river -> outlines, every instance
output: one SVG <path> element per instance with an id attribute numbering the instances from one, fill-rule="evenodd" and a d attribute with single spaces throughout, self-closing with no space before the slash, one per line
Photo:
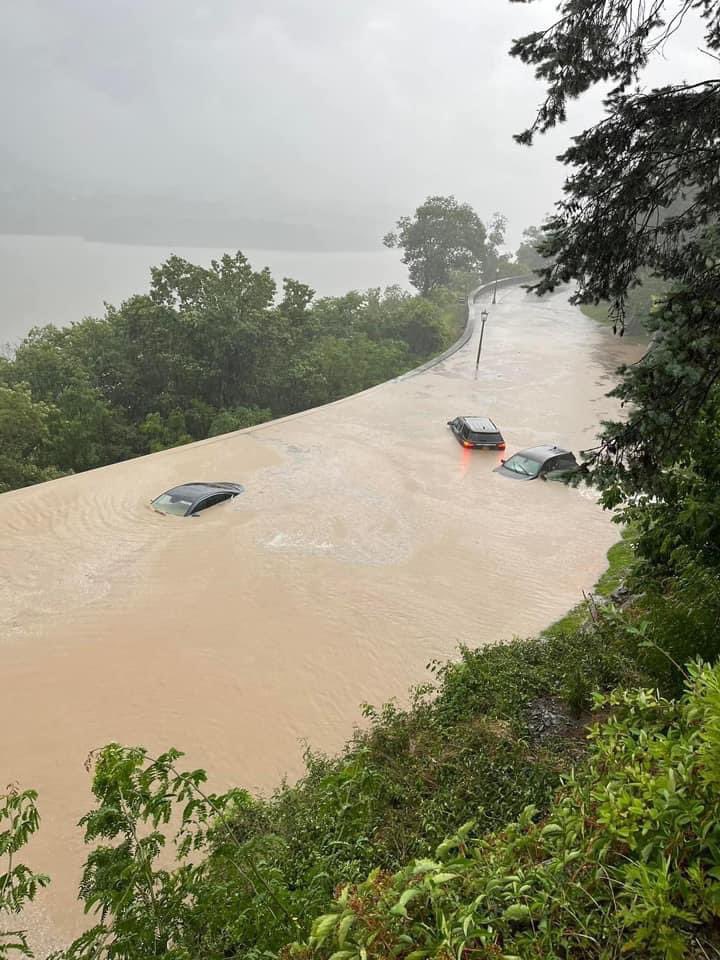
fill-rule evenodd
<path id="1" fill-rule="evenodd" d="M 148 290 L 151 267 L 159 265 L 174 253 L 194 263 L 205 265 L 227 251 L 223 249 L 126 245 L 85 241 L 79 237 L 14 235 L 0 234 L 0 348 L 6 344 L 13 345 L 33 327 L 50 323 L 61 326 L 88 316 L 102 315 L 104 301 L 118 306 L 128 296 Z M 397 284 L 407 287 L 407 271 L 400 261 L 400 253 L 379 247 L 377 251 L 343 252 L 308 252 L 242 249 L 255 270 L 269 266 L 280 290 L 284 276 L 309 284 L 321 296 L 341 295 L 350 290 Z"/>

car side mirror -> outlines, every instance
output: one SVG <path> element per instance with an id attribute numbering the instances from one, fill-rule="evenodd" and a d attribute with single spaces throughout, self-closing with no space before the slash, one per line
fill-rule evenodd
<path id="1" fill-rule="evenodd" d="M 502 458 L 501 457 L 500 463 L 504 465 L 506 463 L 506 459 Z"/>

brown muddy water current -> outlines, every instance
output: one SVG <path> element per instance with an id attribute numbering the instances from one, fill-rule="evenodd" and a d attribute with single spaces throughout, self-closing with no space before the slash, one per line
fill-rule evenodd
<path id="1" fill-rule="evenodd" d="M 556 442 L 575 450 L 591 446 L 597 424 L 616 410 L 606 397 L 617 362 L 638 356 L 566 303 L 567 293 L 541 299 L 508 288 L 489 309 L 479 378 L 473 379 L 477 338 L 433 369 L 292 418 L 0 496 L 0 638 L 5 716 L 18 718 L 14 729 L 1 726 L 0 779 L 39 790 L 42 828 L 26 860 L 54 878 L 27 918 L 39 954 L 90 924 L 74 900 L 85 851 L 77 821 L 90 805 L 89 778 L 82 765 L 89 751 L 112 740 L 161 750 L 172 745 L 187 751 L 187 763 L 207 768 L 214 790 L 234 784 L 265 792 L 302 772 L 303 742 L 333 752 L 349 737 L 363 701 L 380 703 L 424 679 L 429 660 L 452 657 L 459 643 L 475 646 L 537 631 L 574 605 L 596 580 L 618 532 L 590 493 L 550 483 L 510 481 L 493 473 L 499 453 L 462 450 L 445 425 L 456 414 L 490 415 L 504 431 L 509 453 L 524 446 Z M 147 505 L 152 497 L 181 481 L 237 480 L 246 486 L 245 494 L 192 520 L 160 516 Z"/>

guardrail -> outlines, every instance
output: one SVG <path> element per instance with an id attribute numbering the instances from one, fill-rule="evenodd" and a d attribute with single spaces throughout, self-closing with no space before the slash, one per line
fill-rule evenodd
<path id="1" fill-rule="evenodd" d="M 471 307 L 484 292 L 489 292 L 495 284 L 495 280 L 475 288 L 468 296 L 465 303 L 466 317 L 465 327 L 459 339 L 442 353 L 416 368 L 392 379 L 322 405 L 310 408 L 237 431 L 231 431 L 232 435 L 260 432 L 280 423 L 309 415 L 322 408 L 341 404 L 350 400 L 377 390 L 389 383 L 399 382 L 419 374 L 433 367 L 454 354 L 466 344 L 474 332 L 474 316 Z M 498 288 L 533 280 L 531 274 L 497 280 Z M 224 434 L 195 442 L 195 445 L 208 445 L 225 439 L 231 434 Z M 183 447 L 173 447 L 148 456 L 170 455 Z"/>
<path id="2" fill-rule="evenodd" d="M 472 306 L 484 292 L 488 292 L 495 287 L 499 288 L 531 281 L 534 276 L 525 274 L 518 276 L 499 279 L 480 285 L 468 294 L 465 304 L 466 318 L 464 330 L 459 339 L 442 353 L 416 368 L 394 379 L 401 381 L 424 372 L 450 357 L 460 349 L 465 346 L 472 336 L 475 328 L 475 320 Z"/>

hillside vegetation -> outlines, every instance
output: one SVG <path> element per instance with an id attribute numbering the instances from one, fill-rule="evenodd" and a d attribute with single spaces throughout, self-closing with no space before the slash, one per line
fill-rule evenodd
<path id="1" fill-rule="evenodd" d="M 441 288 L 425 299 L 393 288 L 313 301 L 314 291 L 299 282 L 286 279 L 281 300 L 275 304 L 275 285 L 267 269 L 255 272 L 240 252 L 203 268 L 174 257 L 152 272 L 150 294 L 132 297 L 118 308 L 109 307 L 103 319 L 88 318 L 64 328 L 49 326 L 33 330 L 19 345 L 11 359 L 0 359 L 0 491 L 99 466 L 241 428 L 337 399 L 391 378 L 445 349 L 459 336 L 467 317 L 453 290 Z"/>

